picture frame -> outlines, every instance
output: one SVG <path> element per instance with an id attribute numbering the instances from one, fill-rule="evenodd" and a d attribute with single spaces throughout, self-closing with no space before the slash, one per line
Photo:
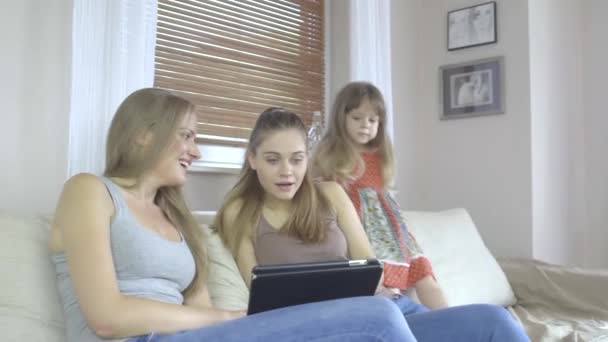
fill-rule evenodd
<path id="1" fill-rule="evenodd" d="M 485 3 L 481 4 L 459 9 L 448 12 L 447 17 L 447 47 L 449 51 L 496 43 L 497 41 L 497 8 L 495 1 Z"/>
<path id="2" fill-rule="evenodd" d="M 444 120 L 505 113 L 504 84 L 504 57 L 498 56 L 456 64 L 444 65 L 439 68 L 440 84 L 440 119 Z"/>

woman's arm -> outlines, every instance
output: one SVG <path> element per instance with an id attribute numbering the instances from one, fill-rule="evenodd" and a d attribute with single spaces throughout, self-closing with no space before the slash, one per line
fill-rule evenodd
<path id="1" fill-rule="evenodd" d="M 212 302 L 208 291 L 208 287 L 206 285 L 204 288 L 191 294 L 187 297 L 186 297 L 184 301 L 184 305 L 186 306 L 203 309 L 209 309 L 213 308 Z M 234 311 L 229 311 L 228 315 L 232 314 L 236 318 L 243 317 L 246 315 L 246 311 L 240 310 L 236 310 Z"/>
<path id="2" fill-rule="evenodd" d="M 119 292 L 111 251 L 109 227 L 114 210 L 113 203 L 103 183 L 94 175 L 82 174 L 70 179 L 64 187 L 56 212 L 54 226 L 61 230 L 63 249 L 67 257 L 68 266 L 80 307 L 90 327 L 102 338 L 114 338 L 135 336 L 153 332 L 168 333 L 191 329 L 220 322 L 241 316 L 231 312 L 172 304 L 124 295 Z"/>
<path id="3" fill-rule="evenodd" d="M 342 187 L 337 182 L 324 182 L 320 184 L 320 188 L 329 200 L 332 206 L 336 211 L 337 215 L 338 225 L 344 234 L 348 244 L 350 258 L 355 259 L 365 259 L 375 257 L 369 241 L 361 223 L 360 219 L 352 202 Z"/>
<path id="4" fill-rule="evenodd" d="M 239 249 L 238 254 L 236 259 L 239 270 L 244 280 L 248 287 L 252 286 L 251 285 L 251 281 L 252 271 L 253 267 L 257 265 L 254 248 L 251 238 L 245 237 Z"/>

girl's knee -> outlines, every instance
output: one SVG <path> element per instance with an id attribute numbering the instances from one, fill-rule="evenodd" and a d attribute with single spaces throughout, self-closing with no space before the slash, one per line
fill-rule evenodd
<path id="1" fill-rule="evenodd" d="M 506 309 L 500 306 L 491 304 L 474 304 L 475 310 L 479 312 L 478 315 L 492 322 L 502 323 L 509 322 L 509 323 L 514 321 L 513 317 L 509 313 Z"/>
<path id="2" fill-rule="evenodd" d="M 530 340 L 523 328 L 509 312 L 504 308 L 497 305 L 481 304 L 478 305 L 479 315 L 485 319 L 484 323 L 493 328 L 494 335 L 502 338 L 503 339 L 497 338 L 497 340 L 512 341 L 524 341 L 529 342 Z"/>
<path id="3" fill-rule="evenodd" d="M 372 296 L 368 297 L 355 297 L 350 300 L 357 301 L 356 305 L 366 310 L 371 311 L 378 313 L 391 314 L 395 313 L 399 316 L 401 316 L 400 312 L 397 306 L 389 299 L 385 297 L 379 296 Z"/>
<path id="4" fill-rule="evenodd" d="M 352 298 L 353 302 L 360 312 L 364 312 L 366 317 L 369 319 L 377 319 L 385 324 L 405 324 L 405 320 L 398 307 L 398 306 L 389 299 L 385 297 L 377 296 L 373 296 L 371 297 L 360 297 Z"/>

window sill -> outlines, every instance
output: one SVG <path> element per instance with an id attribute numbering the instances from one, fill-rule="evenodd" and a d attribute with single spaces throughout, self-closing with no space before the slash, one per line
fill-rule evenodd
<path id="1" fill-rule="evenodd" d="M 218 163 L 208 162 L 194 162 L 188 171 L 188 172 L 193 173 L 200 173 L 223 174 L 239 174 L 243 164 Z"/>
<path id="2" fill-rule="evenodd" d="M 188 172 L 197 173 L 230 174 L 239 174 L 243 164 L 245 149 L 241 147 L 232 147 L 212 145 L 203 145 L 198 145 L 203 159 L 194 162 Z"/>

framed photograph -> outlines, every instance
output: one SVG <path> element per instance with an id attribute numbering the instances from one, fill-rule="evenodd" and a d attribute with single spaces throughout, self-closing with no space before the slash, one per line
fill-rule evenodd
<path id="1" fill-rule="evenodd" d="M 504 113 L 504 57 L 500 56 L 458 64 L 440 66 L 441 110 L 441 120 L 486 115 L 499 114 Z"/>
<path id="2" fill-rule="evenodd" d="M 488 44 L 497 43 L 496 10 L 496 1 L 486 3 L 456 10 L 448 12 L 447 18 L 448 40 L 448 49 L 449 51 Z"/>

